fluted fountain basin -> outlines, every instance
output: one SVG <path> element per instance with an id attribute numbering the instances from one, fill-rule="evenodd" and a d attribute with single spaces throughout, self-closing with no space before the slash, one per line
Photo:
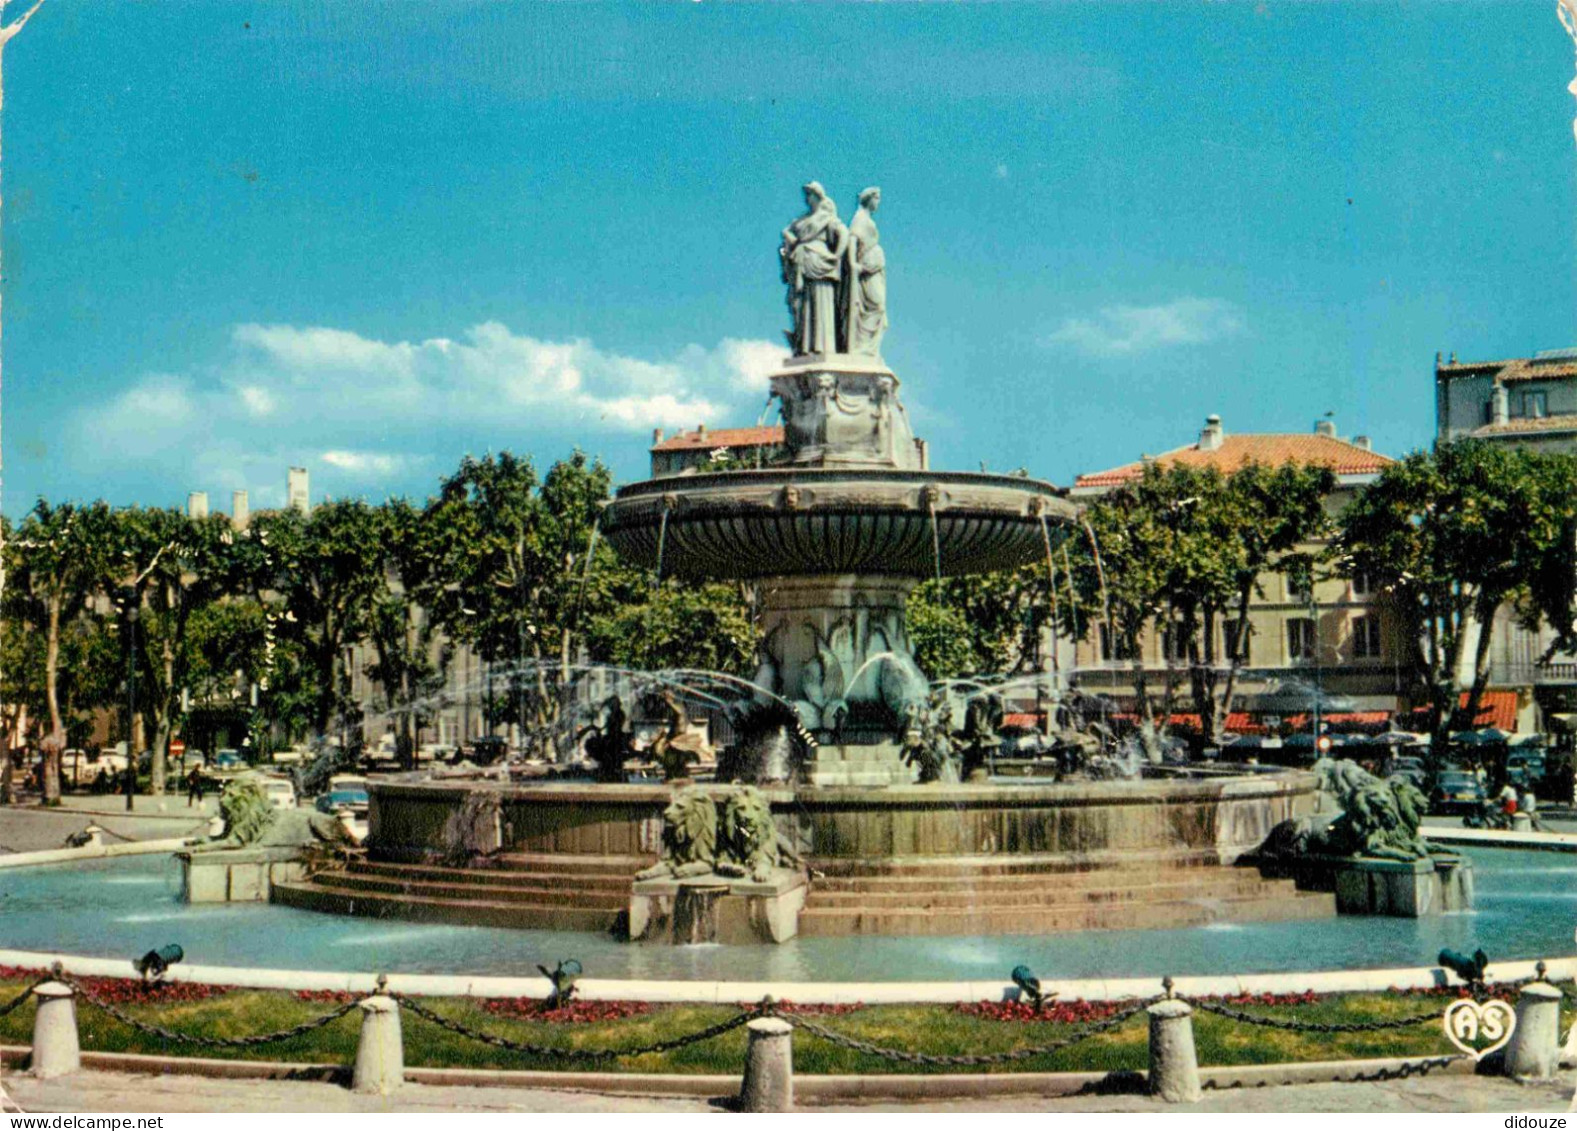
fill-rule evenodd
<path id="1" fill-rule="evenodd" d="M 1011 569 L 1040 560 L 1077 518 L 1077 509 L 1054 484 L 1025 477 L 977 473 L 851 469 L 773 468 L 679 476 L 644 481 L 621 488 L 602 514 L 601 532 L 626 559 L 667 576 L 748 578 L 808 574 L 869 574 L 924 577 Z"/>

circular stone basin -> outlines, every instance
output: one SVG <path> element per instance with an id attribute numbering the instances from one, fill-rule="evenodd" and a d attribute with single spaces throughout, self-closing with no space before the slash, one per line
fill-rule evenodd
<path id="1" fill-rule="evenodd" d="M 725 576 L 743 578 L 807 574 L 882 574 L 921 577 L 1011 569 L 1042 559 L 1063 528 L 1077 520 L 1078 509 L 1051 483 L 1016 476 L 918 471 L 778 468 L 653 479 L 621 488 L 602 514 L 601 531 L 626 559 L 673 577 Z"/>

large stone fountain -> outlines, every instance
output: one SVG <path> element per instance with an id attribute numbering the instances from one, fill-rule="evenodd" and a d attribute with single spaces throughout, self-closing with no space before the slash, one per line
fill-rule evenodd
<path id="1" fill-rule="evenodd" d="M 756 677 L 761 697 L 788 703 L 820 744 L 801 779 L 764 785 L 759 794 L 722 782 L 681 789 L 657 784 L 424 780 L 419 776 L 373 780 L 367 856 L 272 889 L 273 900 L 319 911 L 507 926 L 626 931 L 631 937 L 672 941 L 782 941 L 795 935 L 982 934 L 1191 925 L 1215 921 L 1323 917 L 1334 914 L 1334 898 L 1228 865 L 1260 846 L 1276 825 L 1312 812 L 1316 782 L 1305 773 L 1033 784 L 983 781 L 917 783 L 899 741 L 931 726 L 928 681 L 914 661 L 905 625 L 905 600 L 921 578 L 1017 567 L 1043 558 L 1077 516 L 1057 487 L 1027 477 L 930 471 L 899 398 L 899 380 L 879 354 L 887 323 L 884 255 L 873 218 L 880 194 L 868 189 L 847 228 L 819 184 L 806 185 L 807 212 L 782 232 L 781 259 L 792 318 L 789 354 L 770 380 L 787 432 L 779 465 L 654 479 L 622 488 L 605 511 L 601 529 L 622 555 L 670 577 L 747 579 L 756 583 L 765 637 Z M 727 849 L 719 850 L 730 809 L 753 816 L 742 855 L 738 820 Z M 741 876 L 724 865 L 766 861 Z"/>
<path id="2" fill-rule="evenodd" d="M 668 577 L 748 579 L 756 582 L 764 639 L 756 683 L 795 705 L 804 726 L 822 741 L 808 779 L 815 784 L 887 785 L 912 780 L 913 770 L 898 758 L 898 740 L 907 721 L 926 709 L 929 684 L 912 657 L 905 621 L 905 599 L 923 578 L 1014 568 L 1044 558 L 1077 514 L 1058 487 L 1028 477 L 931 471 L 899 397 L 900 381 L 878 352 L 887 324 L 884 254 L 874 221 L 880 191 L 868 188 L 847 228 L 818 183 L 805 186 L 808 212 L 784 230 L 780 252 L 794 326 L 786 334 L 793 352 L 769 378 L 786 429 L 783 454 L 777 466 L 648 480 L 621 489 L 602 517 L 605 536 L 627 558 Z"/>

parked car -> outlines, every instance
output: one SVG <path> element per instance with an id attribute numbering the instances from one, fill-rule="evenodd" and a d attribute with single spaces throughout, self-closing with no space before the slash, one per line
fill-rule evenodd
<path id="1" fill-rule="evenodd" d="M 1439 772 L 1430 795 L 1430 813 L 1478 813 L 1482 809 L 1485 799 L 1484 788 L 1474 773 L 1462 770 L 1449 769 Z"/>
<path id="2" fill-rule="evenodd" d="M 310 751 L 298 744 L 287 748 L 275 751 L 272 756 L 272 760 L 275 764 L 290 765 L 299 765 L 311 759 Z"/>
<path id="3" fill-rule="evenodd" d="M 327 789 L 331 792 L 335 790 L 359 790 L 366 792 L 368 779 L 360 774 L 346 773 L 332 774 L 329 779 Z"/>
<path id="4" fill-rule="evenodd" d="M 246 762 L 239 750 L 232 748 L 223 748 L 216 752 L 213 764 L 213 768 L 220 771 L 230 771 L 242 769 L 246 766 Z"/>
<path id="5" fill-rule="evenodd" d="M 420 746 L 417 751 L 416 756 L 418 762 L 453 759 L 457 752 L 457 748 L 450 744 L 438 743 L 427 743 Z"/>
<path id="6" fill-rule="evenodd" d="M 1422 791 L 1427 788 L 1429 775 L 1427 768 L 1422 758 L 1412 755 L 1394 754 L 1385 759 L 1381 766 L 1381 776 L 1387 778 L 1397 776 L 1406 778 Z"/>
<path id="7" fill-rule="evenodd" d="M 492 735 L 479 737 L 472 742 L 469 749 L 463 752 L 463 756 L 478 766 L 491 765 L 503 760 L 508 755 L 508 744 L 506 739 L 501 736 Z M 462 755 L 461 752 L 456 752 L 453 759 L 458 761 Z"/>
<path id="8" fill-rule="evenodd" d="M 370 803 L 366 789 L 346 788 L 344 789 L 332 789 L 316 798 L 315 807 L 320 813 L 333 814 L 347 809 L 355 818 L 362 819 L 367 816 Z"/>
<path id="9" fill-rule="evenodd" d="M 1546 761 L 1542 749 L 1531 751 L 1514 751 L 1508 755 L 1506 762 L 1506 780 L 1518 786 L 1535 786 L 1544 778 L 1546 771 Z"/>
<path id="10" fill-rule="evenodd" d="M 260 780 L 264 792 L 273 807 L 277 809 L 294 809 L 297 805 L 297 799 L 294 785 L 288 780 L 281 778 L 267 777 Z"/>

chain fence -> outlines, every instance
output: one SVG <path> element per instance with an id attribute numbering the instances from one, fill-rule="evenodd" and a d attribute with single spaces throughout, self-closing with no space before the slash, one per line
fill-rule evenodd
<path id="1" fill-rule="evenodd" d="M 999 1052 L 950 1055 L 925 1053 L 883 1045 L 838 1030 L 799 1012 L 782 1008 L 770 996 L 719 1022 L 679 1035 L 637 1046 L 622 1048 L 583 1048 L 516 1040 L 458 1021 L 406 994 L 388 993 L 401 1010 L 458 1036 L 509 1052 L 542 1059 L 599 1063 L 669 1052 L 718 1038 L 757 1019 L 776 1018 L 811 1037 L 860 1054 L 899 1063 L 929 1067 L 989 1067 L 1041 1058 L 1118 1029 L 1159 1002 L 1176 999 L 1199 1011 L 1239 1024 L 1285 1031 L 1331 1035 L 1397 1031 L 1442 1020 L 1446 1006 L 1400 1017 L 1358 1022 L 1320 1021 L 1292 1016 L 1271 1016 L 1245 1010 L 1220 1000 L 1176 994 L 1172 978 L 1165 978 L 1162 993 L 1128 1002 L 1108 1017 L 1070 1030 L 1053 1041 Z M 350 998 L 324 1013 L 282 1030 L 248 1036 L 216 1037 L 173 1030 L 134 1015 L 68 976 L 57 964 L 51 977 L 70 987 L 86 1003 L 120 1023 L 163 1042 L 212 1049 L 248 1049 L 301 1037 L 330 1025 L 355 1010 L 366 998 Z M 0 1019 L 16 1011 L 49 977 L 41 978 L 0 1007 Z M 1536 976 L 1494 988 L 1513 989 L 1544 979 L 1543 963 Z M 1481 1001 L 1491 988 L 1477 981 L 1466 988 Z M 1568 1001 L 1577 1001 L 1573 982 L 1559 987 Z M 386 978 L 379 977 L 377 993 L 387 993 Z M 1284 1004 L 1295 1008 L 1303 1002 L 1279 1003 L 1266 1000 L 1265 1005 Z"/>
<path id="2" fill-rule="evenodd" d="M 500 1049 L 537 1057 L 605 1062 L 618 1059 L 671 1051 L 718 1037 L 757 1019 L 773 1015 L 762 1007 L 743 1010 L 732 1018 L 688 1034 L 633 1048 L 621 1049 L 588 1049 L 536 1044 L 516 1041 L 477 1029 L 442 1015 L 407 996 L 396 994 L 392 996 L 402 1008 L 450 1032 Z"/>

